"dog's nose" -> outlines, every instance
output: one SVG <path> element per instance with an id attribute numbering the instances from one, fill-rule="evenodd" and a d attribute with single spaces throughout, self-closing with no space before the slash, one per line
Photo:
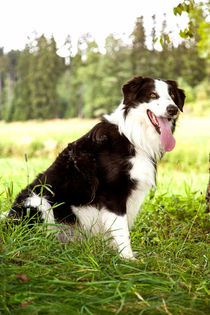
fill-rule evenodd
<path id="1" fill-rule="evenodd" d="M 176 106 L 172 105 L 168 105 L 166 109 L 167 113 L 171 116 L 173 116 L 177 114 L 178 110 L 178 108 Z"/>

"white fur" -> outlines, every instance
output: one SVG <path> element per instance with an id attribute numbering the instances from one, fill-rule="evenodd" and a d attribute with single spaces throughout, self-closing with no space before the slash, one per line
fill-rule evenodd
<path id="1" fill-rule="evenodd" d="M 176 105 L 169 94 L 168 89 L 168 84 L 160 80 L 155 80 L 155 88 L 153 92 L 157 93 L 160 97 L 157 99 L 151 99 L 150 102 L 141 103 L 137 106 L 131 109 L 127 115 L 124 119 L 124 105 L 122 102 L 113 113 L 109 115 L 105 115 L 105 118 L 112 123 L 117 125 L 120 133 L 125 135 L 128 139 L 135 147 L 136 149 L 140 149 L 146 153 L 154 159 L 156 159 L 164 154 L 164 150 L 161 143 L 159 135 L 155 130 L 149 119 L 147 115 L 147 109 L 151 110 L 157 117 L 167 117 L 167 112 L 166 110 L 167 106 L 172 105 L 176 106 Z M 176 118 L 177 115 L 173 117 Z"/>
<path id="2" fill-rule="evenodd" d="M 146 195 L 152 186 L 156 188 L 155 177 L 155 169 L 154 160 L 156 160 L 164 155 L 164 150 L 161 143 L 159 135 L 154 128 L 147 115 L 147 109 L 151 110 L 157 117 L 167 117 L 167 106 L 172 105 L 176 106 L 176 105 L 169 94 L 168 89 L 168 85 L 164 82 L 160 80 L 155 80 L 155 88 L 153 92 L 157 93 L 160 98 L 152 100 L 147 103 L 142 103 L 135 107 L 130 109 L 125 118 L 124 113 L 124 105 L 122 102 L 119 106 L 111 115 L 106 115 L 105 118 L 112 123 L 117 125 L 120 133 L 125 135 L 134 146 L 137 154 L 129 161 L 133 164 L 130 173 L 130 178 L 136 180 L 138 184 L 135 190 L 133 190 L 127 201 L 126 208 L 128 224 L 129 228 L 132 228 L 136 217 L 139 211 L 143 201 Z"/>
<path id="3" fill-rule="evenodd" d="M 90 206 L 85 206 L 77 207 L 73 206 L 72 209 L 74 213 L 78 219 L 80 229 L 81 229 L 88 233 L 90 232 L 96 235 L 96 234 L 101 233 L 107 238 L 111 237 L 112 239 L 111 244 L 119 250 L 121 257 L 128 259 L 134 259 L 131 247 L 128 227 L 127 214 L 122 216 L 111 212 L 106 209 L 100 209 L 100 211 L 94 207 Z"/>
<path id="4" fill-rule="evenodd" d="M 8 214 L 8 211 L 0 213 L 0 219 L 4 220 L 4 218 L 5 220 Z"/>
<path id="5" fill-rule="evenodd" d="M 77 207 L 73 206 L 71 207 L 73 212 L 76 216 L 78 220 L 79 224 L 83 229 L 86 232 L 91 232 L 94 234 L 96 234 L 100 232 L 100 227 L 99 210 L 94 207 L 90 206 L 83 206 Z"/>
<path id="6" fill-rule="evenodd" d="M 133 166 L 130 172 L 130 177 L 138 182 L 137 187 L 132 193 L 130 197 L 128 198 L 126 207 L 127 209 L 128 220 L 129 228 L 132 228 L 133 225 L 136 217 L 138 213 L 146 195 L 151 187 L 156 187 L 155 178 L 155 170 L 153 162 L 144 151 L 142 152 L 141 150 L 136 152 L 136 156 L 131 159 L 131 164 L 132 162 Z"/>
<path id="7" fill-rule="evenodd" d="M 122 216 L 116 214 L 108 211 L 106 209 L 102 209 L 100 212 L 101 222 L 102 223 L 106 233 L 108 231 L 112 239 L 112 245 L 116 247 L 120 253 L 121 257 L 125 258 L 126 259 L 134 259 L 133 253 L 131 248 L 130 237 L 128 226 L 127 214 L 126 214 Z"/>
<path id="8" fill-rule="evenodd" d="M 171 97 L 168 91 L 168 84 L 163 81 L 159 80 L 155 80 L 155 88 L 154 92 L 158 94 L 159 98 L 157 99 L 151 100 L 148 104 L 147 102 L 146 108 L 150 110 L 158 117 L 167 117 L 167 109 L 166 111 L 167 106 L 172 105 L 176 107 L 178 107 L 177 106 Z M 178 117 L 178 111 L 176 115 L 174 115 L 174 119 Z"/>
<path id="9" fill-rule="evenodd" d="M 120 133 L 125 135 L 128 139 L 135 147 L 136 149 L 140 149 L 147 154 L 153 158 L 157 156 L 162 149 L 160 138 L 157 132 L 154 132 L 154 128 L 151 123 L 146 113 L 147 107 L 147 103 L 143 103 L 136 107 L 131 109 L 127 115 L 124 119 L 124 106 L 122 102 L 119 107 L 110 115 L 106 115 L 105 118 L 112 123 L 117 125 Z"/>
<path id="10" fill-rule="evenodd" d="M 159 80 L 155 80 L 155 91 L 159 96 L 160 97 L 156 100 L 154 100 L 147 104 L 151 104 L 152 108 L 151 110 L 153 111 L 156 116 L 163 116 L 161 117 L 167 116 L 167 114 L 166 109 L 168 105 L 172 105 L 176 106 L 168 91 L 168 85 L 166 82 Z"/>
<path id="11" fill-rule="evenodd" d="M 37 210 L 41 212 L 42 219 L 43 219 L 45 223 L 54 225 L 55 223 L 53 211 L 50 205 L 46 199 L 37 195 L 34 194 L 32 197 L 28 197 L 25 202 L 24 206 L 27 208 L 28 207 L 30 212 L 30 207 L 33 207 L 39 209 Z"/>

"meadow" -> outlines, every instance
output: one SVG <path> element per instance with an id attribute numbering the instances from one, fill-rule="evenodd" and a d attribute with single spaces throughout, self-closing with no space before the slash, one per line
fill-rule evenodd
<path id="1" fill-rule="evenodd" d="M 179 121 L 176 132 L 177 145 L 172 153 L 167 153 L 163 161 L 159 165 L 157 178 L 158 186 L 156 191 L 151 191 L 144 203 L 131 235 L 133 248 L 136 253 L 137 261 L 125 261 L 99 237 L 88 238 L 83 242 L 78 241 L 74 244 L 59 244 L 53 235 L 40 228 L 38 224 L 32 229 L 27 229 L 26 225 L 14 226 L 9 223 L 6 225 L 3 218 L 0 224 L 0 314 L 7 314 L 203 314 L 207 314 L 209 309 L 208 294 L 208 236 L 209 226 L 208 215 L 205 211 L 205 192 L 208 181 L 210 125 L 209 120 L 203 117 L 199 118 L 186 116 Z M 0 214 L 6 213 L 18 191 L 29 183 L 39 171 L 46 169 L 65 145 L 86 132 L 98 121 L 88 120 L 71 119 L 70 120 L 34 121 L 22 123 L 0 123 Z"/>

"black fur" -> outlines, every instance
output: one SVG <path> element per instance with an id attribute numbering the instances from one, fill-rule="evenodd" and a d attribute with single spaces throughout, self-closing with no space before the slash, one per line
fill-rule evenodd
<path id="1" fill-rule="evenodd" d="M 135 156 L 136 152 L 133 144 L 122 134 L 118 131 L 118 126 L 104 119 L 85 135 L 76 141 L 68 145 L 58 156 L 52 165 L 43 173 L 39 174 L 34 181 L 19 193 L 14 202 L 7 216 L 21 218 L 29 215 L 34 218 L 37 209 L 31 207 L 27 209 L 26 202 L 27 198 L 34 195 L 44 197 L 53 209 L 54 216 L 56 221 L 72 224 L 76 222 L 76 217 L 72 210 L 72 206 L 79 206 L 90 205 L 98 209 L 105 208 L 109 211 L 119 215 L 126 215 L 126 203 L 131 193 L 137 186 L 137 181 L 130 178 L 131 162 L 131 158 Z M 124 99 L 123 103 L 124 109 L 124 119 L 132 108 L 149 101 L 154 88 L 154 79 L 141 77 L 135 77 L 122 87 Z M 179 89 L 175 81 L 165 81 L 168 85 L 169 95 L 173 94 L 174 100 L 180 110 L 182 111 L 185 97 L 183 90 Z M 154 174 L 156 172 L 156 161 L 153 156 L 147 156 L 153 163 Z M 175 128 L 176 119 L 172 120 L 172 132 Z"/>
<path id="2" fill-rule="evenodd" d="M 135 182 L 130 179 L 129 175 L 129 171 L 131 167 L 129 160 L 135 153 L 134 147 L 125 136 L 119 134 L 117 126 L 103 120 L 85 135 L 76 141 L 68 145 L 59 155 L 55 161 L 45 172 L 38 175 L 36 179 L 19 194 L 15 200 L 9 213 L 9 217 L 17 216 L 18 217 L 26 216 L 27 210 L 24 204 L 27 197 L 32 196 L 34 192 L 37 195 L 43 195 L 52 206 L 55 218 L 59 222 L 74 223 L 76 218 L 71 210 L 71 206 L 92 205 L 98 208 L 105 207 L 111 211 L 121 215 L 125 214 L 126 210 L 126 200 L 132 189 L 135 188 Z M 33 210 L 30 215 L 35 215 Z"/>

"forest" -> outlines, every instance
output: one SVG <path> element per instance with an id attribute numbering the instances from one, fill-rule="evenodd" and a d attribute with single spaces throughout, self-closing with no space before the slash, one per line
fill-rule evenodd
<path id="1" fill-rule="evenodd" d="M 99 117 L 103 114 L 111 111 L 118 105 L 122 97 L 121 92 L 121 86 L 129 79 L 136 75 L 150 76 L 158 78 L 178 80 L 179 84 L 186 90 L 188 102 L 196 101 L 198 94 L 198 86 L 203 85 L 202 98 L 207 98 L 208 87 L 207 78 L 209 65 L 207 57 L 200 57 L 198 47 L 199 35 L 192 38 L 182 39 L 177 46 L 170 40 L 167 31 L 166 15 L 163 19 L 161 33 L 161 49 L 157 49 L 156 16 L 153 14 L 153 25 L 150 35 L 146 36 L 143 16 L 137 18 L 133 31 L 130 35 L 130 43 L 125 43 L 119 36 L 111 34 L 106 38 L 104 52 L 100 51 L 97 43 L 91 35 L 87 33 L 80 37 L 77 43 L 77 50 L 73 54 L 71 35 L 67 36 L 64 46 L 69 55 L 64 58 L 58 55 L 58 48 L 54 37 L 48 38 L 42 35 L 28 41 L 23 51 L 14 50 L 4 53 L 4 47 L 0 48 L 0 120 L 11 121 L 24 121 L 34 119 L 45 119 L 78 117 L 85 118 Z"/>

